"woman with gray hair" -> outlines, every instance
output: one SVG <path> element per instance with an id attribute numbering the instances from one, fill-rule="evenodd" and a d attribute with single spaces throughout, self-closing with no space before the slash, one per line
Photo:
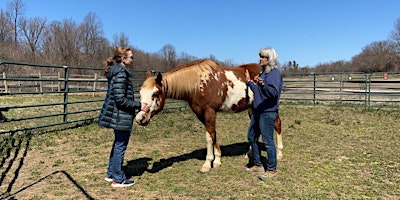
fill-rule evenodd
<path id="1" fill-rule="evenodd" d="M 271 179 L 277 176 L 277 157 L 276 148 L 274 140 L 274 136 L 275 120 L 278 115 L 280 96 L 283 84 L 282 76 L 280 72 L 277 68 L 278 53 L 272 48 L 269 47 L 260 49 L 259 54 L 259 61 L 261 66 L 261 70 L 259 76 L 255 77 L 254 80 L 250 80 L 249 73 L 246 71 L 247 86 L 251 89 L 254 95 L 253 110 L 248 130 L 248 139 L 252 150 L 254 165 L 246 168 L 246 171 L 260 173 L 259 178 L 262 180 Z M 262 163 L 259 148 L 257 142 L 257 133 L 261 134 L 264 143 L 266 148 L 268 160 L 267 166 L 265 171 Z"/>

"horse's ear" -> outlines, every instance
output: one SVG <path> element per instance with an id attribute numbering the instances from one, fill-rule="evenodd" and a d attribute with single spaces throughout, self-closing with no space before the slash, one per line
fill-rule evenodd
<path id="1" fill-rule="evenodd" d="M 152 76 L 152 72 L 151 71 L 147 71 L 146 74 L 146 78 L 148 78 Z"/>
<path id="2" fill-rule="evenodd" d="M 161 86 L 162 86 L 162 74 L 159 72 L 156 78 L 156 83 Z"/>

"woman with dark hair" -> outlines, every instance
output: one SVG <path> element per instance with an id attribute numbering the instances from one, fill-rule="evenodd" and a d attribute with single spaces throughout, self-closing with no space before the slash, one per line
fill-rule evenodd
<path id="1" fill-rule="evenodd" d="M 142 104 L 134 100 L 134 93 L 132 79 L 132 73 L 128 71 L 127 67 L 131 67 L 133 60 L 133 51 L 129 48 L 120 47 L 115 50 L 114 55 L 106 60 L 104 66 L 104 73 L 108 80 L 108 88 L 104 103 L 99 115 L 98 124 L 99 126 L 113 129 L 115 138 L 113 144 L 110 155 L 108 168 L 105 179 L 108 182 L 112 182 L 111 187 L 125 187 L 133 185 L 134 181 L 126 178 L 125 174 L 122 170 L 122 166 L 129 139 L 133 126 L 133 120 L 136 110 L 140 109 L 147 112 L 149 108 L 146 104 Z"/>

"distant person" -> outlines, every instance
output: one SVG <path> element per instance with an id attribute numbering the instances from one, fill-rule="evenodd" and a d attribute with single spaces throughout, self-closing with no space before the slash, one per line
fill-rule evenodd
<path id="1" fill-rule="evenodd" d="M 134 100 L 134 93 L 132 79 L 132 73 L 128 71 L 127 67 L 132 67 L 133 59 L 133 51 L 129 48 L 118 47 L 114 52 L 114 56 L 107 59 L 104 66 L 104 73 L 108 80 L 108 87 L 106 96 L 100 114 L 98 121 L 99 126 L 113 129 L 115 138 L 113 144 L 110 155 L 108 167 L 105 179 L 108 182 L 112 182 L 111 187 L 125 187 L 132 186 L 135 182 L 132 180 L 126 178 L 125 174 L 122 170 L 122 166 L 125 152 L 126 151 L 133 125 L 133 119 L 135 114 L 135 110 L 140 109 L 147 112 L 149 108 L 146 104 L 142 104 Z"/>
<path id="2" fill-rule="evenodd" d="M 271 179 L 277 176 L 277 157 L 276 148 L 274 140 L 274 135 L 275 121 L 278 115 L 280 95 L 282 90 L 283 80 L 280 72 L 277 68 L 277 63 L 278 55 L 274 49 L 269 47 L 260 49 L 259 54 L 259 60 L 261 67 L 260 75 L 251 80 L 248 71 L 246 71 L 247 86 L 251 89 L 254 94 L 253 109 L 248 130 L 248 140 L 250 144 L 253 156 L 254 164 L 252 167 L 247 167 L 246 171 L 251 172 L 260 173 L 259 178 L 262 180 Z M 262 138 L 265 145 L 268 159 L 266 170 L 265 171 L 261 160 L 260 151 L 257 142 L 258 137 L 257 133 L 261 134 Z"/>

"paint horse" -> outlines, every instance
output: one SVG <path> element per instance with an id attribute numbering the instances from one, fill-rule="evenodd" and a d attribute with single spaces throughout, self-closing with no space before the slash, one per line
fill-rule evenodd
<path id="1" fill-rule="evenodd" d="M 163 74 L 159 73 L 155 78 L 148 75 L 147 79 L 143 82 L 140 92 L 140 101 L 149 105 L 149 112 L 140 111 L 135 118 L 136 123 L 145 126 L 149 123 L 151 118 L 163 109 L 166 99 L 169 98 L 186 101 L 199 120 L 205 125 L 206 132 L 207 150 L 206 160 L 201 169 L 201 172 L 208 172 L 212 167 L 216 168 L 221 165 L 221 151 L 216 138 L 216 116 L 217 112 L 228 112 L 235 113 L 244 111 L 251 107 L 253 99 L 253 94 L 251 90 L 247 88 L 246 83 L 245 71 L 248 70 L 251 80 L 260 73 L 260 68 L 258 64 L 247 64 L 236 67 L 222 67 L 212 60 L 199 60 L 176 68 Z M 279 115 L 275 122 L 275 128 L 277 135 L 278 159 L 282 158 L 282 148 L 281 123 Z"/>

